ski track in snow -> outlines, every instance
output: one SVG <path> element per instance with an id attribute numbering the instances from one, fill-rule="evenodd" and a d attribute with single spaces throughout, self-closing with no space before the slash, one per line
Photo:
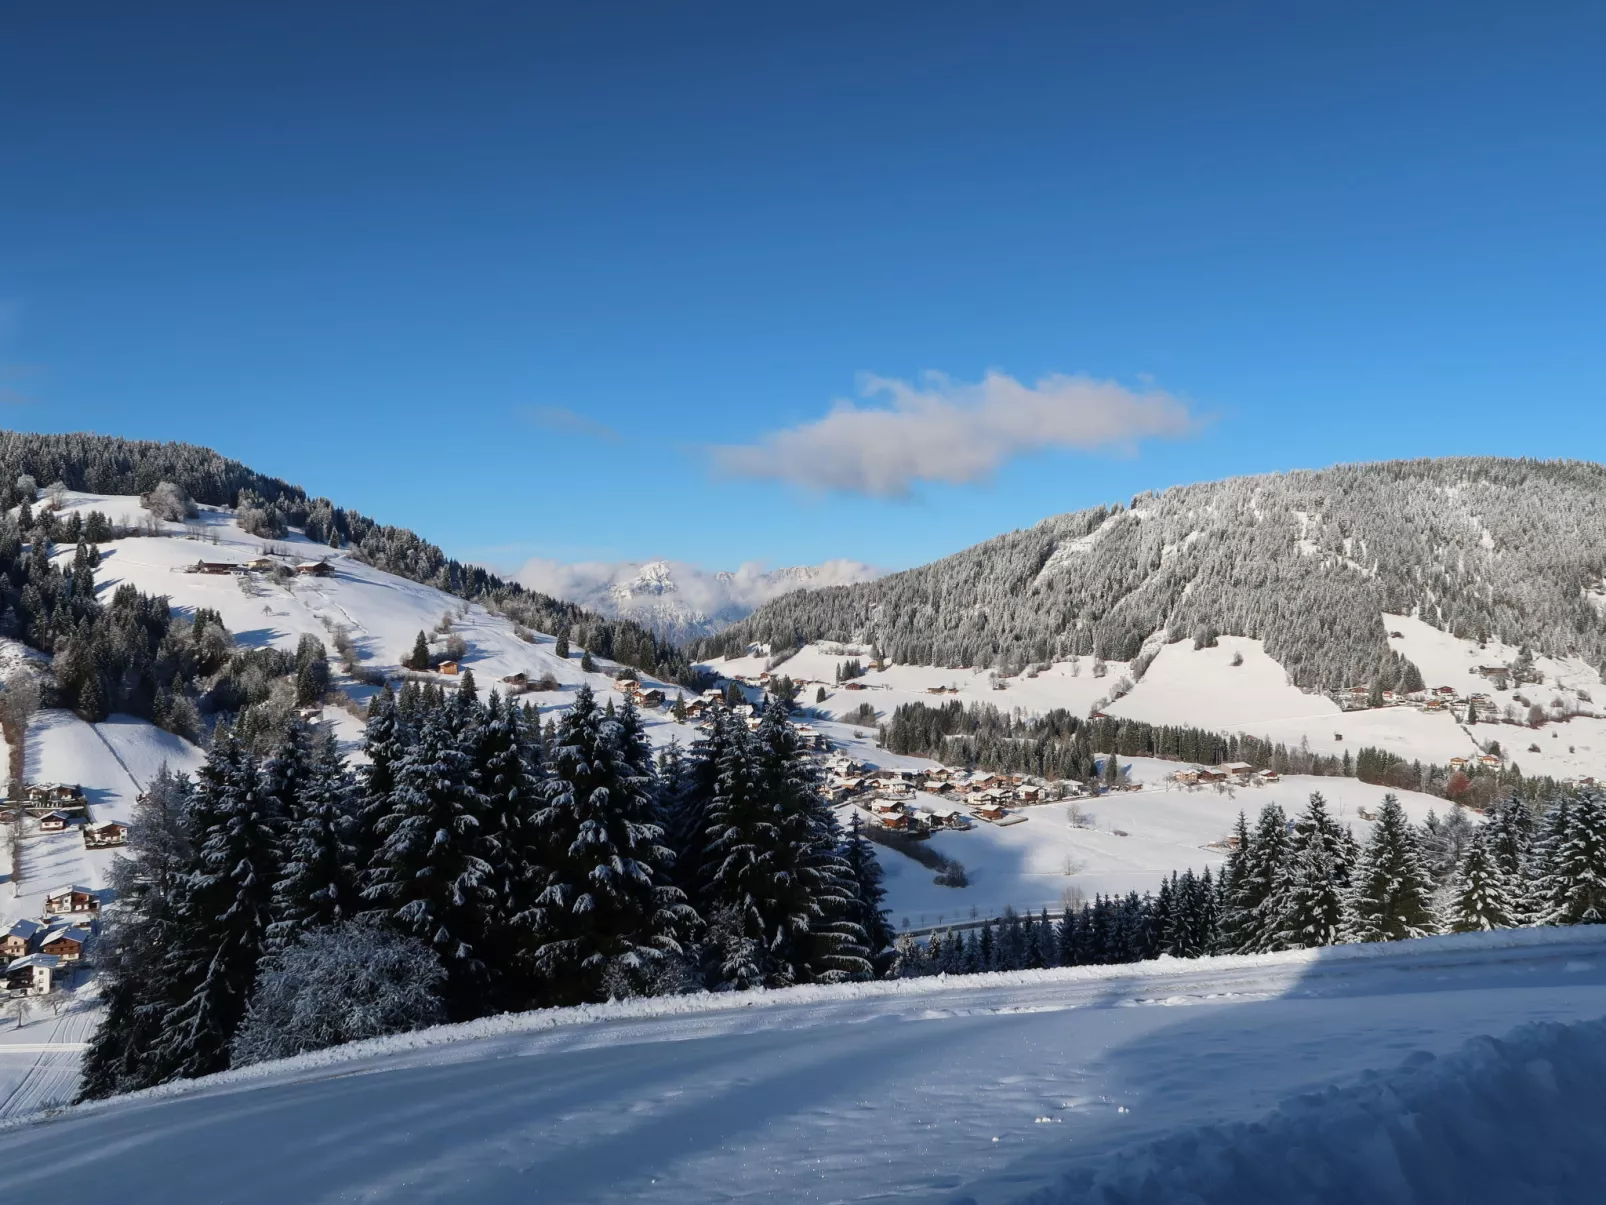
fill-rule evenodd
<path id="1" fill-rule="evenodd" d="M 924 1201 L 994 1205 L 1053 1188 L 1072 1167 L 1119 1167 L 1112 1154 L 1200 1124 L 1257 1120 L 1284 1101 L 1426 1052 L 1446 1056 L 1477 1035 L 1502 1034 L 1533 1020 L 1571 1023 L 1606 1016 L 1606 929 L 1526 931 L 1277 955 L 804 989 L 730 997 L 681 997 L 505 1017 L 332 1051 L 66 1112 L 46 1123 L 0 1130 L 0 1153 L 16 1191 L 119 1201 L 120 1205 L 192 1200 L 282 1205 L 282 1201 L 501 1202 Z"/>

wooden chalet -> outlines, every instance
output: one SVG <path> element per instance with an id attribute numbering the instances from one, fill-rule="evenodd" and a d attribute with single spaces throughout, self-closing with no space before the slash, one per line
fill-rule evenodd
<path id="1" fill-rule="evenodd" d="M 38 826 L 41 832 L 61 832 L 66 830 L 69 826 L 80 818 L 74 814 L 59 810 L 52 810 L 37 817 Z"/>
<path id="2" fill-rule="evenodd" d="M 75 914 L 98 914 L 104 893 L 100 889 L 74 884 L 51 891 L 45 898 L 45 912 L 52 915 Z"/>
<path id="3" fill-rule="evenodd" d="M 55 957 L 40 953 L 36 953 L 17 959 L 0 972 L 0 982 L 7 993 L 13 996 L 43 996 L 51 991 L 59 964 Z"/>
<path id="4" fill-rule="evenodd" d="M 459 662 L 447 660 L 440 663 L 436 668 L 436 672 L 448 676 L 457 676 L 459 673 Z"/>
<path id="5" fill-rule="evenodd" d="M 82 787 L 78 785 L 47 783 L 27 784 L 24 788 L 24 800 L 30 807 L 82 807 L 86 801 Z"/>
<path id="6" fill-rule="evenodd" d="M 188 572 L 209 575 L 231 575 L 237 572 L 243 572 L 245 567 L 237 563 L 231 562 L 210 562 L 199 559 Z"/>
<path id="7" fill-rule="evenodd" d="M 645 690 L 638 690 L 637 695 L 637 703 L 643 707 L 659 707 L 665 702 L 665 693 L 659 689 L 653 688 Z"/>
<path id="8" fill-rule="evenodd" d="M 70 963 L 80 961 L 88 944 L 90 935 L 89 930 L 76 926 L 72 926 L 47 933 L 40 939 L 39 948 L 41 953 L 57 958 L 63 963 Z"/>
<path id="9" fill-rule="evenodd" d="M 1219 766 L 1220 770 L 1231 777 L 1240 778 L 1247 778 L 1255 772 L 1251 764 L 1243 762 L 1231 762 Z"/>
<path id="10" fill-rule="evenodd" d="M 31 919 L 20 919 L 12 924 L 0 941 L 0 958 L 10 960 L 26 956 L 34 951 L 34 944 L 47 927 L 42 922 Z"/>
<path id="11" fill-rule="evenodd" d="M 300 576 L 325 577 L 333 576 L 334 570 L 327 560 L 298 564 L 295 568 L 295 573 Z"/>
<path id="12" fill-rule="evenodd" d="M 86 825 L 82 831 L 83 842 L 86 848 L 112 848 L 126 845 L 128 838 L 128 825 L 119 821 L 112 821 L 101 824 Z"/>
<path id="13" fill-rule="evenodd" d="M 975 798 L 971 804 L 972 814 L 985 820 L 995 822 L 1005 819 L 1008 814 L 1002 802 L 995 798 Z"/>

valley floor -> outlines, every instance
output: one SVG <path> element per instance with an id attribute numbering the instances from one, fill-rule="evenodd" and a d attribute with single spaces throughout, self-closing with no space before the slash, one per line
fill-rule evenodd
<path id="1" fill-rule="evenodd" d="M 46 1122 L 0 1130 L 0 1161 L 16 1199 L 116 1200 L 121 1205 L 181 1201 L 276 1205 L 286 1202 L 880 1201 L 1005 1202 L 1050 1189 L 1078 1166 L 1116 1167 L 1112 1152 L 1200 1124 L 1259 1118 L 1280 1101 L 1427 1053 L 1445 1055 L 1477 1035 L 1500 1035 L 1530 1020 L 1576 1022 L 1606 1016 L 1606 928 L 1514 932 L 1274 955 L 759 993 L 736 997 L 682 997 L 511 1017 L 332 1052 L 73 1111 Z"/>

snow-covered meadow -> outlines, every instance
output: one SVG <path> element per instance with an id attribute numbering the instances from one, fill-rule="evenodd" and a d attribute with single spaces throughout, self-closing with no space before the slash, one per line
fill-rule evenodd
<path id="1" fill-rule="evenodd" d="M 1579 1099 L 1580 1079 L 1606 1063 L 1606 1034 L 1590 1023 L 1606 1014 L 1606 929 L 1520 931 L 1260 956 L 670 998 L 515 1015 L 347 1047 L 71 1110 L 44 1123 L 0 1131 L 9 1191 L 138 1204 L 197 1199 L 246 1205 L 299 1201 L 476 1202 L 939 1201 L 1214 1200 L 1311 1200 L 1451 1200 L 1387 1195 L 1377 1185 L 1420 1164 L 1428 1138 L 1476 1121 L 1455 1184 L 1505 1184 L 1536 1147 L 1528 1116 L 1576 1125 L 1546 1139 L 1572 1149 L 1599 1121 L 1598 1093 Z M 1272 1111 L 1276 1149 L 1317 1151 L 1326 1165 L 1290 1158 L 1260 1164 L 1252 1185 L 1219 1150 L 1269 1132 L 1257 1123 Z M 1138 1191 L 1139 1172 L 1164 1176 L 1166 1194 L 1101 1199 L 1087 1189 L 1098 1178 Z M 1395 1091 L 1427 1109 L 1414 1129 L 1367 1105 Z M 1322 1195 L 1299 1176 L 1325 1165 L 1333 1183 L 1372 1189 L 1357 1195 Z M 1540 1021 L 1570 1027 L 1521 1033 L 1505 1048 L 1486 1041 Z M 1547 1197 L 1461 1196 L 1460 1201 L 1585 1199 L 1564 1193 Z M 1496 1126 L 1501 1101 L 1524 1107 Z"/>

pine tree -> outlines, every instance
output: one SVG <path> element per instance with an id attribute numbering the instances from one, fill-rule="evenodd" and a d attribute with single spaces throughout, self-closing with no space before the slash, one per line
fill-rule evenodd
<path id="1" fill-rule="evenodd" d="M 374 826 L 379 843 L 362 883 L 362 895 L 374 916 L 433 947 L 449 976 L 444 996 L 450 1017 L 463 1020 L 483 1012 L 486 969 L 479 950 L 488 903 L 490 867 L 481 855 L 483 801 L 473 781 L 473 768 L 464 737 L 448 708 L 434 703 L 421 715 L 413 741 L 393 767 L 395 783 L 386 810 Z"/>
<path id="2" fill-rule="evenodd" d="M 888 912 L 884 907 L 885 889 L 882 884 L 883 872 L 873 847 L 863 835 L 859 816 L 856 809 L 851 818 L 843 850 L 843 859 L 854 888 L 854 906 L 852 918 L 864 932 L 866 946 L 872 966 L 878 975 L 884 975 L 893 955 L 892 946 L 894 938 Z"/>
<path id="3" fill-rule="evenodd" d="M 1238 941 L 1234 953 L 1252 953 L 1276 948 L 1279 921 L 1275 893 L 1285 869 L 1288 853 L 1287 820 L 1282 810 L 1276 803 L 1263 806 L 1254 831 L 1249 837 L 1243 856 L 1234 871 L 1232 907 L 1234 918 L 1233 928 Z"/>
<path id="4" fill-rule="evenodd" d="M 97 971 L 102 982 L 103 1018 L 84 1054 L 78 1100 L 96 1099 L 153 1085 L 161 1077 L 152 1057 L 164 1016 L 177 1001 L 178 987 L 166 974 L 171 968 L 167 957 L 177 941 L 177 892 L 196 855 L 187 822 L 192 785 L 186 777 L 173 775 L 164 764 L 134 807 L 129 839 L 130 856 L 113 862 L 112 880 L 119 904 L 106 920 L 97 948 Z"/>
<path id="5" fill-rule="evenodd" d="M 581 685 L 572 707 L 559 724 L 545 800 L 533 819 L 545 850 L 543 888 L 532 909 L 534 968 L 551 1003 L 578 1003 L 624 992 L 645 993 L 666 957 L 681 955 L 680 937 L 696 919 L 680 891 L 665 880 L 674 854 L 663 843 L 657 816 L 653 762 L 632 700 L 611 718 L 599 710 L 589 686 Z"/>
<path id="6" fill-rule="evenodd" d="M 354 785 L 332 737 L 326 734 L 314 740 L 292 791 L 286 791 L 284 773 L 276 775 L 264 769 L 265 785 L 278 779 L 279 807 L 282 811 L 281 874 L 274 886 L 270 940 L 273 949 L 281 949 L 306 930 L 335 924 L 354 917 L 360 909 L 355 851 L 352 845 Z M 275 758 L 294 764 L 299 752 L 298 724 Z"/>
<path id="7" fill-rule="evenodd" d="M 1238 883 L 1244 874 L 1251 841 L 1245 814 L 1240 810 L 1229 846 L 1229 853 L 1217 882 L 1217 910 L 1219 921 L 1219 953 L 1233 953 L 1249 944 L 1251 937 L 1251 924 L 1253 913 L 1239 908 Z"/>
<path id="8" fill-rule="evenodd" d="M 174 944 L 167 957 L 179 1001 L 164 1018 L 155 1060 L 161 1079 L 198 1077 L 228 1068 L 229 1046 L 244 1017 L 267 940 L 273 888 L 278 872 L 278 854 L 272 806 L 258 791 L 256 761 L 237 744 L 232 733 L 223 729 L 216 738 L 191 809 L 197 853 L 196 868 L 179 888 Z"/>
<path id="9" fill-rule="evenodd" d="M 1565 823 L 1546 857 L 1545 896 L 1549 906 L 1542 923 L 1555 925 L 1606 924 L 1606 800 L 1593 791 L 1586 791 L 1567 809 Z"/>
<path id="10" fill-rule="evenodd" d="M 1346 902 L 1345 933 L 1348 940 L 1362 942 L 1393 941 L 1433 934 L 1437 928 L 1432 902 L 1434 884 L 1421 853 L 1418 840 L 1396 796 L 1384 795 L 1373 832 L 1357 863 Z"/>
<path id="11" fill-rule="evenodd" d="M 1292 842 L 1267 911 L 1276 917 L 1275 928 L 1267 948 L 1286 949 L 1331 945 L 1340 941 L 1343 922 L 1343 901 L 1351 870 L 1344 833 L 1329 815 L 1322 795 L 1313 792 L 1306 810 L 1295 823 Z"/>
<path id="12" fill-rule="evenodd" d="M 413 649 L 403 664 L 407 668 L 417 671 L 426 671 L 430 669 L 431 657 L 427 637 L 421 629 L 417 635 Z"/>
<path id="13" fill-rule="evenodd" d="M 541 783 L 543 768 L 540 748 L 530 742 L 521 709 L 492 692 L 477 730 L 474 751 L 475 777 L 483 797 L 482 854 L 489 866 L 490 909 L 486 921 L 485 956 L 493 983 L 510 1007 L 529 1007 L 535 999 L 527 961 L 521 954 L 534 939 L 528 927 L 531 908 L 542 886 L 542 838 L 534 823 L 535 812 L 542 806 Z"/>
<path id="14" fill-rule="evenodd" d="M 1493 849 L 1489 831 L 1485 828 L 1476 831 L 1465 847 L 1453 881 L 1445 917 L 1445 927 L 1452 932 L 1474 932 L 1514 927 L 1517 923 L 1518 912 L 1508 880 Z"/>

